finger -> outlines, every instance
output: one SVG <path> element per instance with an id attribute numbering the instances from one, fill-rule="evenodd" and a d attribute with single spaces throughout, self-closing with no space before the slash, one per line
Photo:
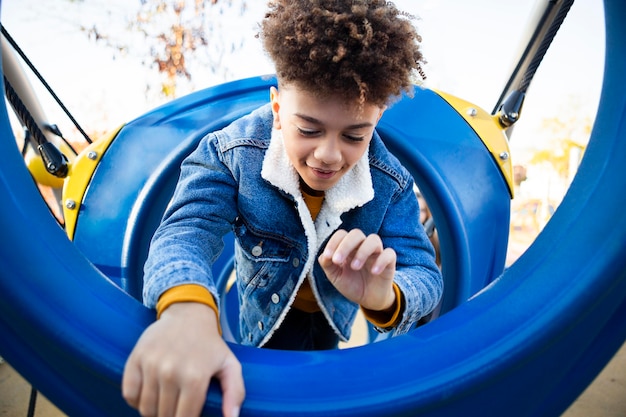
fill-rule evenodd
<path id="1" fill-rule="evenodd" d="M 364 233 L 358 229 L 354 229 L 343 236 L 336 247 L 332 256 L 332 262 L 337 265 L 342 265 L 346 262 L 350 262 L 352 259 L 356 251 L 365 239 Z"/>
<path id="2" fill-rule="evenodd" d="M 354 270 L 360 270 L 366 263 L 370 264 L 377 259 L 378 255 L 383 252 L 383 243 L 379 236 L 375 234 L 371 234 L 361 242 L 353 256 L 350 266 Z"/>
<path id="3" fill-rule="evenodd" d="M 221 386 L 223 395 L 223 413 L 224 417 L 238 417 L 241 406 L 245 397 L 245 388 L 240 363 L 233 358 L 233 360 L 229 360 L 224 369 L 219 376 Z"/>
<path id="4" fill-rule="evenodd" d="M 157 416 L 158 408 L 158 395 L 159 391 L 157 378 L 147 375 L 145 369 L 142 375 L 142 384 L 139 396 L 139 399 L 137 408 L 141 415 L 145 417 L 152 416 Z"/>
<path id="5" fill-rule="evenodd" d="M 206 396 L 208 388 L 209 380 L 203 377 L 202 379 L 200 375 L 196 380 L 188 380 L 185 386 L 181 391 L 178 400 L 175 417 L 200 416 L 204 404 L 206 400 Z"/>
<path id="6" fill-rule="evenodd" d="M 175 414 L 180 395 L 179 386 L 176 382 L 175 368 L 174 370 L 172 366 L 164 366 L 160 371 L 158 398 L 158 402 L 157 413 L 158 417 L 167 417 L 174 416 Z"/>
<path id="7" fill-rule="evenodd" d="M 380 275 L 387 270 L 395 271 L 397 255 L 395 251 L 391 248 L 386 248 L 375 258 L 372 264 L 369 268 L 371 275 Z"/>
<path id="8" fill-rule="evenodd" d="M 322 261 L 328 262 L 332 262 L 332 258 L 338 246 L 343 239 L 347 235 L 347 231 L 340 229 L 334 233 L 328 241 L 322 254 L 320 257 Z"/>
<path id="9" fill-rule="evenodd" d="M 131 357 L 127 362 L 124 369 L 122 381 L 122 395 L 128 404 L 134 408 L 138 408 L 139 400 L 142 384 L 141 372 L 139 367 L 135 363 Z"/>

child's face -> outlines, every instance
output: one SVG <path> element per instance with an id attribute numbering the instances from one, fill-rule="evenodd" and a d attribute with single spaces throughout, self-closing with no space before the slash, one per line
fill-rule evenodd
<path id="1" fill-rule="evenodd" d="M 340 178 L 357 163 L 369 146 L 374 129 L 384 110 L 376 105 L 366 104 L 360 107 L 356 104 L 348 104 L 339 97 L 320 98 L 294 85 L 282 86 L 280 92 L 273 87 L 271 91 L 272 108 L 274 113 L 274 128 L 281 130 L 287 155 L 303 182 L 315 191 L 326 191 L 338 182 Z"/>

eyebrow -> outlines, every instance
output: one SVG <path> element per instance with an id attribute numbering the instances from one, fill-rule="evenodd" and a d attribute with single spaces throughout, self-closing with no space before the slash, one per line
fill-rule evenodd
<path id="1" fill-rule="evenodd" d="M 294 113 L 294 117 L 295 116 L 311 123 L 320 125 L 324 124 L 319 120 L 313 117 L 309 116 L 299 113 Z M 370 123 L 368 122 L 364 122 L 345 127 L 346 130 L 358 129 L 363 128 L 370 127 L 374 126 Z"/>

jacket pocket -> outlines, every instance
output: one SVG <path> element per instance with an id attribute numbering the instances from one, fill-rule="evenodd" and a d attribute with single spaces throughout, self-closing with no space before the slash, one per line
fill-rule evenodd
<path id="1" fill-rule="evenodd" d="M 239 218 L 235 222 L 234 232 L 236 239 L 236 246 L 235 251 L 238 279 L 247 285 L 252 286 L 257 288 L 266 286 L 268 281 L 274 273 L 290 260 L 290 256 L 294 248 L 294 243 L 282 236 L 270 232 L 259 230 L 249 226 L 243 219 Z"/>

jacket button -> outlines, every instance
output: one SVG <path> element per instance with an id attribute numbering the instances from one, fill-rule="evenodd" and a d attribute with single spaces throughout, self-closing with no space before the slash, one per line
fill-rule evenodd
<path id="1" fill-rule="evenodd" d="M 258 245 L 253 247 L 251 252 L 253 256 L 257 257 L 261 255 L 262 253 L 262 247 Z"/>
<path id="2" fill-rule="evenodd" d="M 298 267 L 300 262 L 299 258 L 293 258 L 292 263 L 293 267 Z"/>
<path id="3" fill-rule="evenodd" d="M 261 330 L 262 331 L 264 327 L 263 323 L 260 321 L 259 320 L 258 325 L 259 330 Z"/>
<path id="4" fill-rule="evenodd" d="M 271 301 L 275 304 L 278 304 L 280 300 L 280 298 L 278 294 L 274 293 L 271 297 Z"/>

